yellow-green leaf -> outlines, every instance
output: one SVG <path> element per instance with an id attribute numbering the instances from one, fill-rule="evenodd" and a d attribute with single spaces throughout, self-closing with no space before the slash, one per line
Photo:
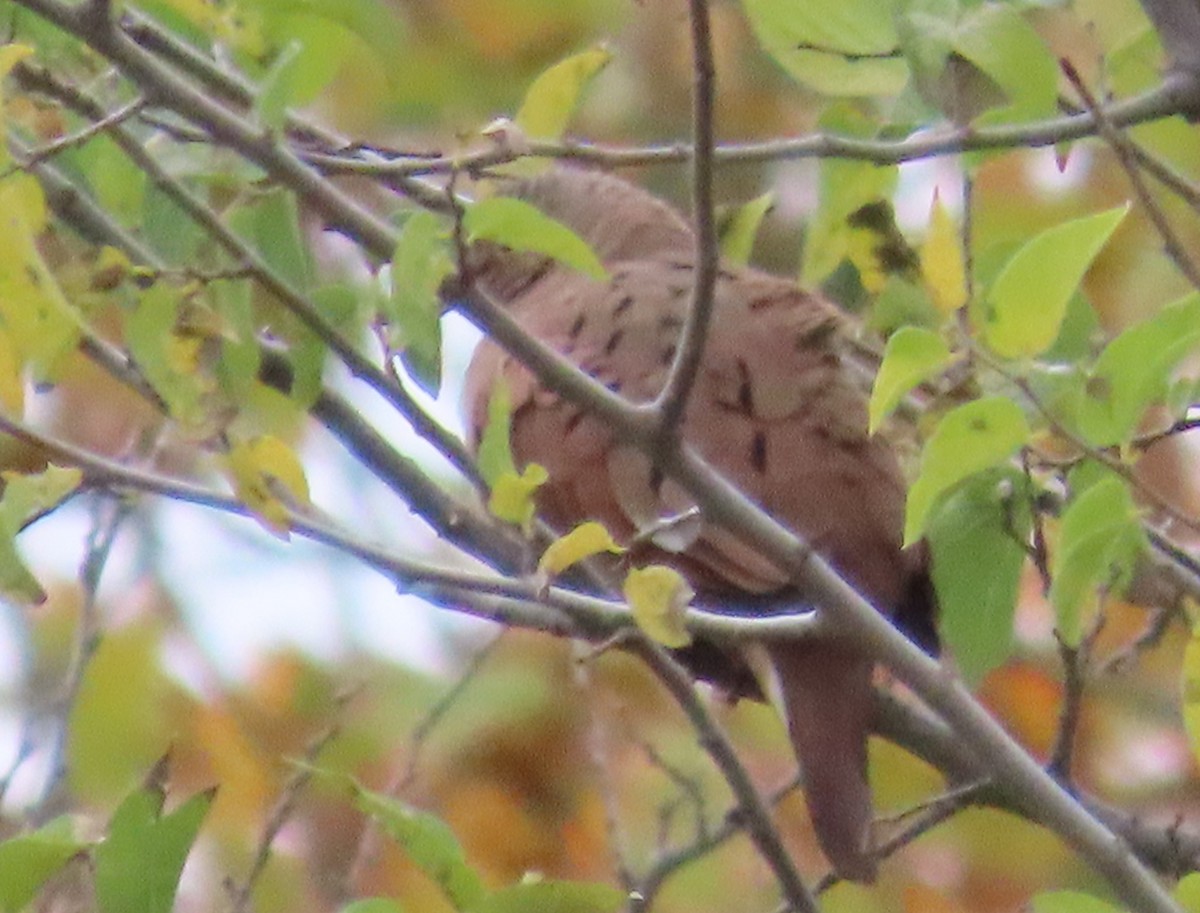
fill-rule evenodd
<path id="1" fill-rule="evenodd" d="M 442 281 L 454 268 L 446 245 L 445 233 L 437 216 L 427 211 L 418 211 L 408 218 L 400 234 L 392 261 L 390 294 L 383 302 L 388 323 L 388 344 L 401 353 L 405 367 L 423 389 L 436 397 L 441 381 L 441 305 L 437 290 Z"/>
<path id="2" fill-rule="evenodd" d="M 125 336 L 132 355 L 146 379 L 167 405 L 171 416 L 190 432 L 200 428 L 205 424 L 205 397 L 215 386 L 214 380 L 198 370 L 201 340 L 185 338 L 177 333 L 177 323 L 182 303 L 183 291 L 170 283 L 158 282 L 141 292 L 136 305 L 125 322 Z"/>
<path id="3" fill-rule="evenodd" d="M 1125 205 L 1098 214 L 1069 221 L 1042 232 L 1023 245 L 1003 268 L 985 298 L 983 312 L 983 333 L 988 346 L 998 354 L 1007 358 L 1035 357 L 1048 349 L 1057 336 L 1070 300 L 1096 256 L 1123 219 L 1129 207 Z"/>
<path id="4" fill-rule="evenodd" d="M 479 875 L 468 863 L 464 849 L 446 823 L 432 814 L 410 806 L 394 797 L 367 789 L 353 778 L 343 773 L 319 768 L 308 768 L 323 781 L 348 793 L 359 810 L 378 823 L 384 833 L 405 851 L 414 864 L 438 887 L 453 910 L 465 913 L 474 909 L 488 894 Z"/>
<path id="5" fill-rule="evenodd" d="M 877 166 L 869 162 L 828 158 L 822 160 L 819 167 L 819 206 L 809 223 L 804 246 L 801 273 L 802 285 L 815 287 L 825 280 L 847 258 L 852 230 L 848 223 L 850 215 L 873 201 L 890 197 L 897 183 L 899 169 L 894 165 Z M 829 107 L 820 119 L 819 126 L 821 130 L 848 136 L 868 138 L 875 135 L 877 124 L 856 107 L 848 104 L 836 104 Z"/>
<path id="6" fill-rule="evenodd" d="M 921 273 L 932 300 L 941 314 L 950 315 L 964 305 L 967 297 L 965 261 L 958 227 L 935 191 L 932 204 L 928 230 L 920 251 Z"/>
<path id="7" fill-rule="evenodd" d="M 1120 588 L 1128 579 L 1138 556 L 1145 547 L 1145 536 L 1136 507 L 1126 482 L 1115 475 L 1105 474 L 1073 499 L 1063 517 L 1051 567 L 1052 580 L 1050 599 L 1056 610 L 1056 623 L 1060 636 L 1070 644 L 1077 643 L 1082 633 L 1081 614 L 1089 596 L 1094 599 L 1099 588 Z M 1079 487 L 1080 469 L 1071 474 L 1072 487 Z"/>
<path id="8" fill-rule="evenodd" d="M 677 571 L 665 566 L 654 565 L 643 568 L 636 568 L 630 571 L 623 584 L 623 594 L 637 624 L 651 638 L 667 647 L 676 648 L 685 646 L 691 642 L 691 637 L 684 624 L 685 611 L 695 594 L 685 579 Z"/>
<path id="9" fill-rule="evenodd" d="M 1031 904 L 1033 913 L 1122 913 L 1123 908 L 1115 906 L 1092 895 L 1075 891 L 1055 891 L 1034 895 Z"/>
<path id="10" fill-rule="evenodd" d="M 748 262 L 762 221 L 773 205 L 774 193 L 767 192 L 727 212 L 721 220 L 719 228 L 720 247 L 722 255 L 727 262 L 744 265 Z"/>
<path id="11" fill-rule="evenodd" d="M 27 908 L 47 880 L 64 867 L 69 860 L 87 848 L 87 843 L 74 835 L 70 816 L 64 815 L 54 819 L 35 831 L 14 836 L 0 843 L 0 912 L 5 913 L 16 913 Z"/>
<path id="12" fill-rule="evenodd" d="M 1183 877 L 1177 884 L 1173 892 L 1174 898 L 1187 913 L 1200 913 L 1200 874 L 1193 872 Z M 1197 744 L 1195 732 L 1190 727 L 1188 732 L 1194 752 Z"/>
<path id="13" fill-rule="evenodd" d="M 538 564 L 538 575 L 546 577 L 554 577 L 572 565 L 602 552 L 617 554 L 623 553 L 625 549 L 616 542 L 604 525 L 593 520 L 579 525 L 550 544 L 543 553 Z"/>
<path id="14" fill-rule="evenodd" d="M 528 138 L 554 140 L 560 138 L 576 109 L 583 92 L 595 77 L 607 64 L 612 56 L 608 49 L 601 45 L 566 58 L 552 65 L 540 74 L 529 87 L 515 118 L 516 123 Z"/>
<path id="15" fill-rule="evenodd" d="M 511 415 L 511 404 L 508 386 L 504 378 L 499 376 L 489 394 L 487 418 L 477 449 L 477 462 L 481 477 L 490 488 L 494 487 L 499 479 L 506 475 L 516 475 L 517 471 L 511 450 L 510 437 Z"/>
<path id="16" fill-rule="evenodd" d="M 266 435 L 235 444 L 226 457 L 227 471 L 235 487 L 238 497 L 269 531 L 286 539 L 288 535 L 291 507 L 309 505 L 309 489 L 302 465 L 293 450 L 277 437 Z"/>
<path id="17" fill-rule="evenodd" d="M 549 478 L 544 466 L 534 463 L 527 465 L 522 473 L 508 472 L 502 473 L 492 486 L 488 507 L 492 514 L 502 520 L 515 524 L 527 531 L 536 511 L 535 493 Z"/>
<path id="18" fill-rule="evenodd" d="M 19 418 L 24 415 L 24 395 L 23 366 L 18 352 L 8 332 L 0 327 L 0 409 L 11 416 Z"/>
<path id="19" fill-rule="evenodd" d="M 1029 439 L 1031 433 L 1023 413 L 1013 401 L 1004 397 L 994 396 L 970 402 L 951 411 L 944 416 L 923 450 L 918 478 L 910 489 L 906 507 L 905 544 L 911 544 L 922 537 L 932 508 L 939 498 L 969 476 L 998 464 L 1008 458 Z"/>
<path id="20" fill-rule="evenodd" d="M 869 406 L 869 430 L 873 434 L 905 395 L 917 385 L 935 375 L 951 362 L 951 352 L 941 336 L 931 331 L 915 327 L 902 327 L 889 337 L 872 390 Z"/>
<path id="21" fill-rule="evenodd" d="M 31 366 L 38 382 L 51 382 L 56 379 L 65 358 L 76 346 L 82 329 L 78 315 L 65 297 L 53 273 L 42 257 L 35 240 L 46 224 L 45 200 L 40 185 L 30 175 L 14 174 L 0 181 L 0 236 L 5 240 L 0 245 L 0 318 L 6 326 L 12 342 L 24 362 Z"/>
<path id="22" fill-rule="evenodd" d="M 1190 746 L 1195 757 L 1200 760 L 1200 619 L 1193 624 L 1191 636 L 1185 650 L 1181 672 L 1182 712 Z"/>
<path id="23" fill-rule="evenodd" d="M 0 82 L 4 79 L 17 63 L 35 53 L 32 47 L 20 44 L 7 44 L 0 47 Z M 11 161 L 11 156 L 7 142 L 7 134 L 6 103 L 2 85 L 0 85 L 0 167 L 7 167 Z"/>
<path id="24" fill-rule="evenodd" d="M 16 537 L 27 521 L 36 516 L 49 512 L 75 490 L 82 481 L 82 473 L 77 469 L 50 465 L 43 472 L 36 474 L 24 474 L 8 471 L 1 474 L 5 483 L 3 495 L 0 499 L 0 596 L 21 604 L 39 604 L 45 600 L 45 593 L 23 562 L 16 546 Z"/>
<path id="25" fill-rule="evenodd" d="M 462 221 L 470 241 L 489 240 L 518 251 L 531 251 L 551 257 L 591 277 L 602 280 L 607 278 L 607 271 L 590 246 L 567 226 L 546 215 L 529 203 L 514 198 L 501 196 L 478 201 L 468 208 Z"/>

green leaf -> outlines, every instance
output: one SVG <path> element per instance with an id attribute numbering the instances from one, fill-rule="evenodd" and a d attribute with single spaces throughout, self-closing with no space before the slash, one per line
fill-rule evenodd
<path id="1" fill-rule="evenodd" d="M 607 272 L 590 246 L 566 226 L 546 215 L 529 203 L 509 197 L 495 197 L 476 202 L 467 209 L 463 221 L 469 241 L 489 240 L 518 251 L 531 251 L 549 256 L 587 275 L 600 280 L 607 279 Z"/>
<path id="2" fill-rule="evenodd" d="M 254 247 L 270 267 L 295 289 L 303 292 L 312 288 L 316 284 L 313 263 L 300 226 L 298 206 L 294 195 L 282 189 L 274 189 L 255 197 L 252 205 L 240 208 L 233 213 L 230 220 L 234 229 Z"/>
<path id="3" fill-rule="evenodd" d="M 1125 205 L 1098 214 L 1069 221 L 1042 232 L 1023 245 L 1002 269 L 985 300 L 983 333 L 988 346 L 998 354 L 1007 358 L 1035 357 L 1048 349 L 1057 337 L 1069 302 L 1094 259 L 1130 208 Z"/>
<path id="4" fill-rule="evenodd" d="M 436 397 L 441 384 L 441 302 L 437 291 L 441 282 L 453 269 L 441 223 L 437 216 L 427 211 L 418 211 L 407 219 L 398 239 L 391 266 L 391 292 L 385 303 L 389 347 L 401 352 L 404 365 L 412 377 L 427 392 Z"/>
<path id="5" fill-rule="evenodd" d="M 44 883 L 62 868 L 72 858 L 88 846 L 73 835 L 70 817 L 64 816 L 55 819 L 33 832 L 16 836 L 0 843 L 0 912 L 5 913 L 18 913 L 30 903 Z"/>
<path id="6" fill-rule="evenodd" d="M 468 913 L 611 913 L 623 907 L 628 897 L 624 892 L 606 884 L 543 880 L 531 880 L 502 888 L 488 895 L 472 908 Z"/>
<path id="7" fill-rule="evenodd" d="M 464 911 L 473 909 L 484 897 L 485 889 L 477 872 L 468 865 L 463 849 L 448 826 L 434 815 L 413 808 L 394 798 L 365 789 L 353 779 L 340 774 L 326 773 L 351 789 L 356 806 L 375 821 L 408 855 L 423 872 L 436 883 L 455 910 Z"/>
<path id="8" fill-rule="evenodd" d="M 773 193 L 767 192 L 728 212 L 720 223 L 720 247 L 722 255 L 726 261 L 743 266 L 749 261 L 761 222 L 773 205 L 774 197 Z"/>
<path id="9" fill-rule="evenodd" d="M 494 384 L 489 394 L 487 419 L 477 450 L 477 461 L 480 473 L 485 483 L 491 488 L 505 474 L 516 475 L 516 467 L 512 454 L 510 440 L 511 416 L 511 404 L 508 386 L 504 378 L 500 376 Z"/>
<path id="10" fill-rule="evenodd" d="M 533 139 L 556 140 L 561 137 L 577 107 L 582 94 L 595 77 L 608 63 L 612 56 L 606 47 L 598 46 L 566 58 L 552 65 L 540 74 L 529 87 L 514 120 L 527 137 Z"/>
<path id="11" fill-rule="evenodd" d="M 166 404 L 172 417 L 187 429 L 200 429 L 206 419 L 205 398 L 215 386 L 213 380 L 201 371 L 199 361 L 202 340 L 176 333 L 178 311 L 181 305 L 181 290 L 166 282 L 158 282 L 142 292 L 137 303 L 125 322 L 125 335 L 130 352 L 145 378 Z"/>
<path id="12" fill-rule="evenodd" d="M 1094 595 L 1097 587 L 1111 587 L 1119 589 L 1128 581 L 1137 558 L 1145 548 L 1145 536 L 1135 504 L 1125 482 L 1114 475 L 1106 475 L 1075 496 L 1063 517 L 1051 568 L 1052 580 L 1050 599 L 1055 608 L 1059 633 L 1069 643 L 1077 643 L 1081 633 L 1081 618 L 1085 599 Z M 1072 488 L 1079 490 L 1080 471 L 1071 474 Z"/>
<path id="13" fill-rule="evenodd" d="M 1058 891 L 1038 894 L 1033 897 L 1031 902 L 1033 913 L 1123 913 L 1122 908 L 1115 906 L 1088 894 L 1071 891 Z"/>
<path id="14" fill-rule="evenodd" d="M 303 49 L 300 42 L 293 40 L 285 45 L 278 53 L 260 84 L 260 90 L 255 107 L 258 122 L 268 130 L 274 133 L 282 129 L 289 106 L 294 103 L 296 75 L 300 65 Z"/>
<path id="15" fill-rule="evenodd" d="M 1022 492 L 1026 480 L 1014 470 L 1003 469 L 977 474 L 943 500 L 933 512 L 927 524 L 927 534 L 932 554 L 932 574 L 940 606 L 939 631 L 965 681 L 973 685 L 1010 656 L 1012 641 L 1014 612 L 1025 553 L 1024 545 L 1031 525 L 1027 502 Z"/>
<path id="16" fill-rule="evenodd" d="M 896 95 L 908 80 L 908 64 L 898 56 L 898 38 L 892 13 L 881 9 L 878 0 L 810 0 L 801 4 L 790 0 L 743 0 L 744 9 L 760 44 L 790 76 L 803 84 L 824 94 L 838 96 Z"/>
<path id="17" fill-rule="evenodd" d="M 934 376 L 944 369 L 952 360 L 949 348 L 940 335 L 931 331 L 914 327 L 903 327 L 895 332 L 888 340 L 880 366 L 874 382 L 869 405 L 869 431 L 874 433 L 907 393 L 920 383 Z"/>
<path id="18" fill-rule="evenodd" d="M 157 787 L 147 786 L 129 795 L 119 806 L 110 823 L 107 837 L 95 850 L 95 884 L 98 903 L 103 913 L 168 913 L 172 910 L 180 876 L 188 854 L 215 795 L 215 789 L 195 794 L 171 813 L 162 815 L 163 794 Z"/>
<path id="19" fill-rule="evenodd" d="M 986 2 L 965 14 L 953 31 L 953 50 L 976 66 L 998 86 L 1008 98 L 1009 104 L 988 115 L 987 121 L 1002 119 L 1007 122 L 1050 116 L 1055 113 L 1059 72 L 1056 60 L 1036 30 L 1013 5 Z"/>
<path id="20" fill-rule="evenodd" d="M 19 604 L 40 604 L 46 599 L 45 592 L 24 564 L 16 545 L 16 537 L 29 519 L 50 511 L 76 489 L 83 479 L 79 469 L 51 466 L 41 473 L 28 475 L 10 471 L 1 473 L 5 483 L 3 495 L 0 499 L 0 596 Z"/>
<path id="21" fill-rule="evenodd" d="M 353 901 L 340 909 L 338 913 L 402 913 L 403 909 L 396 901 L 390 898 L 374 897 Z"/>
<path id="22" fill-rule="evenodd" d="M 1149 319 L 1127 329 L 1109 343 L 1102 352 L 1080 388 L 1075 415 L 1078 430 L 1095 446 L 1106 447 L 1128 440 L 1136 429 L 1147 407 L 1165 400 L 1175 368 L 1200 345 L 1200 294 L 1193 293 Z"/>
<path id="23" fill-rule="evenodd" d="M 955 408 L 944 416 L 924 448 L 918 478 L 910 489 L 906 507 L 905 544 L 912 544 L 924 534 L 927 521 L 937 499 L 968 477 L 998 464 L 1007 459 L 1030 438 L 1030 429 L 1019 407 L 1010 399 L 994 395 Z"/>

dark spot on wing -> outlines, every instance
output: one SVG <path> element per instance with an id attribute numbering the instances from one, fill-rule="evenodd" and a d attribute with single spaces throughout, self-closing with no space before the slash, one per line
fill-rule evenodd
<path id="1" fill-rule="evenodd" d="M 668 367 L 673 361 L 677 351 L 677 346 L 674 342 L 665 347 L 660 357 L 661 364 Z"/>
<path id="2" fill-rule="evenodd" d="M 754 411 L 752 382 L 748 365 L 744 359 L 738 358 L 736 363 L 739 376 L 739 384 L 737 398 L 739 410 L 751 416 Z"/>
<path id="3" fill-rule="evenodd" d="M 767 466 L 767 441 L 765 432 L 759 430 L 754 433 L 752 440 L 750 454 L 750 460 L 753 467 L 758 473 L 765 473 Z"/>
<path id="4" fill-rule="evenodd" d="M 612 334 L 607 341 L 604 347 L 604 353 L 611 356 L 617 349 L 624 335 L 624 329 L 617 329 Z"/>
<path id="5" fill-rule="evenodd" d="M 580 313 L 576 318 L 568 332 L 569 337 L 572 342 L 577 341 L 579 336 L 585 327 L 586 323 L 586 313 Z"/>
<path id="6" fill-rule="evenodd" d="M 565 434 L 570 435 L 577 429 L 584 416 L 583 410 L 576 410 L 567 418 L 565 425 Z"/>
<path id="7" fill-rule="evenodd" d="M 631 307 L 634 301 L 633 296 L 629 295 L 623 296 L 614 310 L 614 316 L 619 316 Z"/>

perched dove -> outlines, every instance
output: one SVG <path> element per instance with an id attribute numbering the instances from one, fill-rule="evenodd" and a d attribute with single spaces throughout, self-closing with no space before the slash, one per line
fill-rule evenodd
<path id="1" fill-rule="evenodd" d="M 876 606 L 928 643 L 934 609 L 923 554 L 901 549 L 905 489 L 895 454 L 883 438 L 868 436 L 866 398 L 838 357 L 838 340 L 844 319 L 831 304 L 787 281 L 752 269 L 722 266 L 717 280 L 711 331 L 682 425 L 684 438 L 756 503 L 809 541 Z M 608 282 L 599 282 L 538 255 L 482 244 L 473 250 L 473 270 L 480 288 L 506 304 L 523 327 L 632 402 L 646 402 L 659 393 L 674 357 L 694 278 L 694 235 L 688 223 L 668 205 L 623 180 L 601 173 L 560 169 L 507 185 L 503 193 L 524 199 L 587 239 L 610 272 Z M 539 462 L 550 475 L 537 500 L 544 517 L 564 528 L 588 519 L 601 521 L 616 537 L 628 537 L 664 517 L 677 516 L 691 505 L 685 491 L 656 471 L 647 458 L 570 400 L 542 388 L 528 370 L 494 343 L 485 339 L 470 365 L 464 401 L 470 432 L 476 444 L 486 420 L 489 393 L 498 377 L 506 380 L 513 405 L 511 439 L 517 463 Z M 872 807 L 866 771 L 873 661 L 843 642 L 793 641 L 761 644 L 775 678 L 760 687 L 779 697 L 804 775 L 807 798 L 818 841 L 841 877 L 870 882 L 877 868 L 869 837 Z M 667 527 L 651 557 L 680 569 L 703 600 L 744 612 L 797 608 L 784 574 L 731 532 L 702 520 Z"/>

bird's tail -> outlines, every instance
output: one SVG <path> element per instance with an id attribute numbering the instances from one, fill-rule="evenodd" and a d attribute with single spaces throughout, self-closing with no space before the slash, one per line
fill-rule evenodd
<path id="1" fill-rule="evenodd" d="M 796 754 L 802 768 L 808 805 L 817 839 L 840 878 L 861 882 L 873 882 L 877 867 L 870 842 L 870 826 L 874 811 L 867 776 L 867 734 L 870 721 L 872 663 L 858 654 L 827 643 L 813 644 L 772 644 L 768 649 L 775 680 L 776 699 L 781 703 Z"/>

